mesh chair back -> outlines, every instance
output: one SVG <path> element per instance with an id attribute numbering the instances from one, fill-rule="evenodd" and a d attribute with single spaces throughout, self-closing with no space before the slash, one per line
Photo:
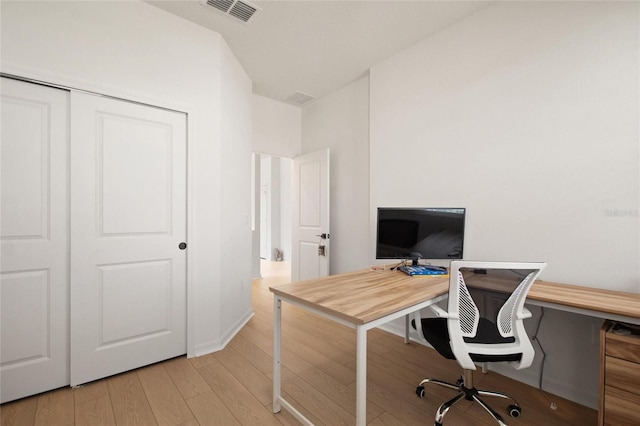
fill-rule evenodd
<path id="1" fill-rule="evenodd" d="M 467 369 L 475 369 L 472 357 L 477 358 L 481 355 L 499 356 L 511 354 L 522 355 L 515 368 L 524 368 L 529 366 L 533 360 L 534 350 L 524 328 L 523 320 L 532 314 L 523 306 L 529 289 L 546 264 L 526 262 L 482 262 L 461 260 L 451 262 L 447 324 L 452 352 L 460 364 Z"/>
<path id="2" fill-rule="evenodd" d="M 465 283 L 462 271 L 458 271 L 457 276 L 458 297 L 457 300 L 459 314 L 460 328 L 463 336 L 468 337 L 474 337 L 476 334 L 480 316 L 479 311 Z"/>
<path id="3" fill-rule="evenodd" d="M 526 296 L 531 285 L 533 284 L 534 272 L 530 272 L 519 284 L 501 308 L 498 314 L 497 319 L 498 330 L 503 337 L 510 337 L 514 335 L 514 323 L 517 318 L 517 310 L 523 306 Z"/>

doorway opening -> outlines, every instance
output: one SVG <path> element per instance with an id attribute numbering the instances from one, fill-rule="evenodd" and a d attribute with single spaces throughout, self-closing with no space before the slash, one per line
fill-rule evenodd
<path id="1" fill-rule="evenodd" d="M 252 210 L 255 216 L 252 222 L 254 235 L 253 242 L 258 248 L 253 250 L 254 262 L 254 276 L 266 277 L 276 275 L 291 275 L 291 231 L 292 227 L 291 222 L 292 211 L 291 202 L 291 182 L 292 160 L 288 158 L 262 154 L 254 154 L 253 168 L 254 176 L 253 200 L 255 204 Z"/>

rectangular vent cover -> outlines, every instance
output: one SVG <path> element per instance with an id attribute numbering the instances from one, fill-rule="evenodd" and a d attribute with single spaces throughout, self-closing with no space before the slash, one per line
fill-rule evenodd
<path id="1" fill-rule="evenodd" d="M 311 95 L 298 91 L 295 92 L 295 93 L 286 98 L 286 101 L 293 103 L 297 105 L 302 105 L 314 99 L 315 99 L 315 97 Z"/>
<path id="2" fill-rule="evenodd" d="M 260 9 L 256 6 L 244 0 L 207 0 L 206 4 L 222 12 L 243 22 L 248 23 Z"/>

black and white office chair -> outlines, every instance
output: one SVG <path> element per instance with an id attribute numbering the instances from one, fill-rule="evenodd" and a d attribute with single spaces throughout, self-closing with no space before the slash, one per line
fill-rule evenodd
<path id="1" fill-rule="evenodd" d="M 451 261 L 450 267 L 449 294 L 447 311 L 435 305 L 431 307 L 437 318 L 421 318 L 417 312 L 412 323 L 419 335 L 424 337 L 440 354 L 449 359 L 455 359 L 463 367 L 463 376 L 454 384 L 428 378 L 421 381 L 416 390 L 418 396 L 425 397 L 425 385 L 434 384 L 458 391 L 455 397 L 439 406 L 435 416 L 435 426 L 442 425 L 444 416 L 452 406 L 464 398 L 478 403 L 501 425 L 506 425 L 502 417 L 479 397 L 492 396 L 509 399 L 514 402 L 507 407 L 511 417 L 519 417 L 522 409 L 514 399 L 504 393 L 480 390 L 474 388 L 472 371 L 476 369 L 476 363 L 510 362 L 516 370 L 531 366 L 535 353 L 522 321 L 532 315 L 523 305 L 530 288 L 547 263 Z"/>

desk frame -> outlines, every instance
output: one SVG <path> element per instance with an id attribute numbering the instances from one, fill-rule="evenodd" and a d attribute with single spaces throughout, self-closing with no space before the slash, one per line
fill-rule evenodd
<path id="1" fill-rule="evenodd" d="M 357 324 L 318 309 L 299 303 L 294 300 L 282 295 L 274 294 L 274 354 L 273 359 L 274 363 L 273 386 L 273 412 L 278 413 L 283 407 L 305 425 L 314 425 L 308 419 L 287 401 L 283 397 L 281 393 L 281 346 L 282 342 L 281 323 L 281 310 L 283 301 L 308 311 L 350 327 L 356 329 L 356 425 L 361 426 L 366 425 L 366 407 L 367 347 L 367 332 L 371 329 L 398 318 L 404 317 L 408 318 L 409 314 L 438 302 L 447 298 L 447 294 L 443 294 L 407 308 L 387 314 L 375 320 L 362 324 Z"/>

